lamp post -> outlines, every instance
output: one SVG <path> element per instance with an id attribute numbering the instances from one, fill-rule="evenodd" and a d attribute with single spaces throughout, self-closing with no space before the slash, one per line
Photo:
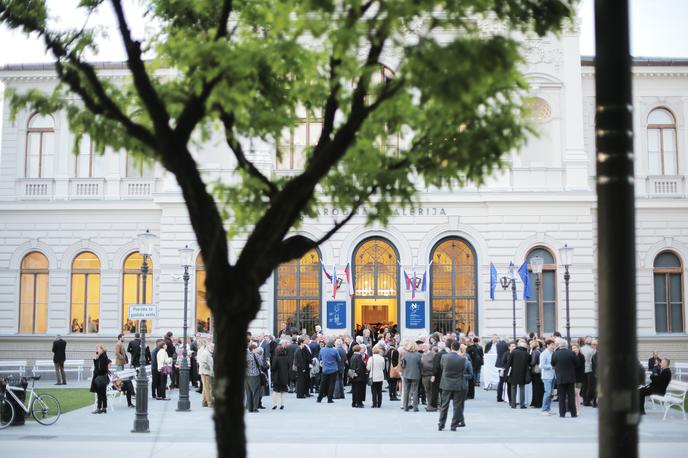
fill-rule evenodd
<path id="1" fill-rule="evenodd" d="M 536 288 L 538 300 L 537 327 L 537 335 L 539 339 L 541 336 L 541 328 L 542 300 L 540 292 L 540 284 L 541 280 L 540 275 L 541 275 L 544 262 L 543 258 L 539 256 L 533 256 L 529 262 L 531 271 L 536 274 Z"/>
<path id="2" fill-rule="evenodd" d="M 183 277 L 184 283 L 184 312 L 183 331 L 182 360 L 180 366 L 180 383 L 177 411 L 190 411 L 189 390 L 189 370 L 187 346 L 187 333 L 188 285 L 190 276 L 189 269 L 192 264 L 193 250 L 186 245 L 183 249 L 179 249 L 180 259 L 180 264 L 184 271 Z"/>
<path id="3" fill-rule="evenodd" d="M 508 276 L 501 277 L 500 282 L 505 291 L 511 285 L 512 293 L 512 315 L 513 319 L 512 323 L 513 329 L 513 340 L 516 341 L 516 301 L 517 297 L 516 290 L 515 273 L 514 275 L 513 263 L 509 269 Z"/>
<path id="4" fill-rule="evenodd" d="M 149 424 L 147 408 L 148 380 L 145 365 L 146 365 L 145 354 L 146 345 L 145 341 L 146 327 L 146 320 L 140 320 L 141 343 L 140 350 L 140 365 L 137 377 L 136 404 L 136 411 L 133 432 L 138 433 L 149 432 Z M 142 277 L 142 296 L 141 303 L 145 305 L 146 299 L 146 288 L 148 269 L 147 259 L 152 255 L 153 246 L 157 237 L 146 230 L 146 232 L 138 235 L 137 240 L 139 247 L 139 252 L 143 258 L 141 269 Z"/>
<path id="5" fill-rule="evenodd" d="M 570 281 L 569 267 L 572 263 L 573 254 L 574 248 L 568 247 L 565 243 L 564 247 L 559 249 L 560 257 L 561 261 L 565 268 L 564 278 L 565 284 L 566 313 L 566 337 L 570 345 L 571 340 L 570 333 L 570 318 L 569 295 L 569 279 Z"/>

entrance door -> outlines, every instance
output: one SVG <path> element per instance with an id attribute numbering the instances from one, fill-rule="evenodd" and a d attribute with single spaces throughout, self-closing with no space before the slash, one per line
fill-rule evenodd
<path id="1" fill-rule="evenodd" d="M 373 238 L 363 241 L 354 252 L 353 263 L 355 296 L 353 302 L 353 318 L 354 329 L 361 329 L 365 324 L 378 331 L 398 324 L 399 308 L 398 286 L 399 276 L 398 254 L 393 245 L 385 239 L 379 238 Z"/>

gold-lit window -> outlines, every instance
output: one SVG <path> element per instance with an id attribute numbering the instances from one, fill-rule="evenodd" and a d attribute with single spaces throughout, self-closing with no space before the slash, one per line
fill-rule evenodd
<path id="1" fill-rule="evenodd" d="M 275 280 L 276 289 L 275 300 L 275 332 L 278 333 L 283 330 L 285 326 L 289 329 L 295 329 L 300 333 L 304 328 L 309 335 L 315 333 L 315 326 L 320 324 L 321 280 L 322 273 L 320 263 L 320 257 L 317 249 L 312 249 L 302 257 L 279 265 L 276 271 Z"/>
<path id="2" fill-rule="evenodd" d="M 384 239 L 375 237 L 364 241 L 355 249 L 353 257 L 354 286 L 355 292 L 353 303 L 353 324 L 356 329 L 368 325 L 379 331 L 385 328 L 398 324 L 399 267 L 397 251 L 391 243 Z"/>
<path id="3" fill-rule="evenodd" d="M 206 272 L 203 259 L 201 255 L 198 255 L 196 263 L 196 332 L 211 333 L 212 325 L 212 316 L 211 311 L 207 303 L 206 292 Z"/>
<path id="4" fill-rule="evenodd" d="M 143 258 L 140 253 L 134 252 L 128 256 L 124 262 L 123 269 L 123 291 L 122 296 L 123 300 L 122 313 L 122 333 L 132 333 L 137 332 L 137 326 L 139 322 L 128 318 L 129 306 L 133 304 L 141 304 L 143 297 L 143 285 L 141 268 L 143 262 Z M 149 271 L 146 277 L 146 287 L 145 304 L 151 304 L 153 295 L 153 266 L 151 258 L 148 256 L 147 261 Z M 146 332 L 151 334 L 152 328 L 152 320 L 146 320 Z"/>
<path id="5" fill-rule="evenodd" d="M 70 331 L 73 333 L 99 333 L 100 309 L 100 262 L 97 256 L 90 252 L 81 252 L 74 260 L 72 264 L 71 285 L 71 312 Z"/>
<path id="6" fill-rule="evenodd" d="M 41 252 L 31 252 L 24 257 L 21 264 L 20 279 L 20 296 L 19 333 L 26 333 L 41 334 L 46 332 L 47 328 L 48 282 L 49 265 L 46 257 Z"/>
<path id="7" fill-rule="evenodd" d="M 44 116 L 35 113 L 30 119 L 27 126 L 25 153 L 25 169 L 24 173 L 26 178 L 41 178 L 50 177 L 53 170 L 55 153 L 54 124 L 52 117 L 48 115 Z"/>
<path id="8" fill-rule="evenodd" d="M 363 297 L 396 297 L 398 289 L 398 267 L 396 251 L 388 241 L 376 238 L 368 240 L 359 246 L 354 255 L 355 271 L 355 295 Z"/>
<path id="9" fill-rule="evenodd" d="M 459 238 L 453 237 L 444 240 L 437 244 L 432 252 L 431 279 L 431 330 L 444 333 L 457 332 L 467 333 L 471 331 L 477 333 L 477 291 L 476 260 L 473 248 L 465 241 Z"/>

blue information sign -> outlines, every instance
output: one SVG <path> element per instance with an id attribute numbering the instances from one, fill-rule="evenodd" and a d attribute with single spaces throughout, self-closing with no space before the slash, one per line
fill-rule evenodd
<path id="1" fill-rule="evenodd" d="M 406 328 L 413 329 L 420 329 L 425 328 L 425 301 L 418 300 L 416 301 L 406 301 Z"/>
<path id="2" fill-rule="evenodd" d="M 327 328 L 332 329 L 341 329 L 346 327 L 346 301 L 327 301 Z"/>

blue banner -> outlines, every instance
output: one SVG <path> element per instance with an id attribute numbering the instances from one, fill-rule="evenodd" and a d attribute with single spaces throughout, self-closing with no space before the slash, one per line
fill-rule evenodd
<path id="1" fill-rule="evenodd" d="M 406 328 L 413 329 L 421 329 L 425 328 L 425 301 L 406 301 Z"/>
<path id="2" fill-rule="evenodd" d="M 327 301 L 327 328 L 332 329 L 342 329 L 346 327 L 346 301 Z"/>

